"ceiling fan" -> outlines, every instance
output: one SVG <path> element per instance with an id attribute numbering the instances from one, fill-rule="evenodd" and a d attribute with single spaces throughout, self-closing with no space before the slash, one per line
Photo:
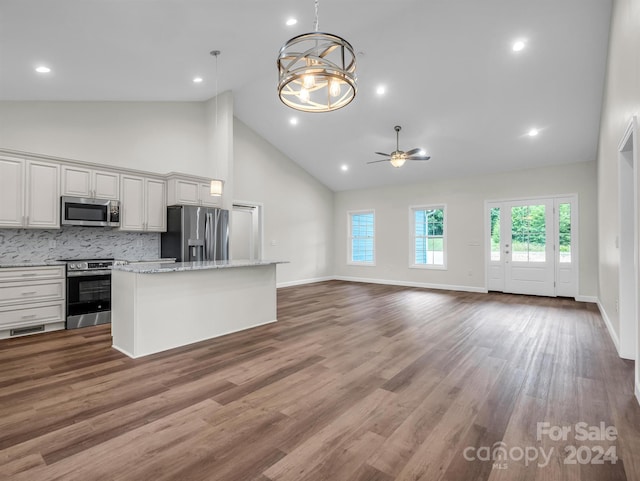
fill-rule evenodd
<path id="1" fill-rule="evenodd" d="M 423 150 L 419 148 L 415 148 L 406 152 L 399 150 L 399 133 L 401 129 L 401 126 L 395 126 L 394 129 L 396 133 L 396 150 L 390 154 L 379 152 L 374 153 L 390 158 L 368 162 L 368 164 L 382 162 L 390 162 L 392 166 L 399 168 L 408 160 L 415 161 L 428 161 L 431 157 L 426 155 Z"/>

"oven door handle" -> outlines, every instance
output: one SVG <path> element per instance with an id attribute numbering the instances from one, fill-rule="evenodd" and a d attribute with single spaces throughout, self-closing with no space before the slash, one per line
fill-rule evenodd
<path id="1" fill-rule="evenodd" d="M 111 271 L 109 268 L 104 270 L 99 270 L 77 271 L 73 271 L 67 272 L 67 277 L 74 277 L 97 276 L 107 276 L 111 275 Z"/>

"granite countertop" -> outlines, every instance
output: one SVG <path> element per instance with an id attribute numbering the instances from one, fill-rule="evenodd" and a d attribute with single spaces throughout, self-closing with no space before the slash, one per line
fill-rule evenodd
<path id="1" fill-rule="evenodd" d="M 217 269 L 246 267 L 263 266 L 284 263 L 288 261 L 256 260 L 233 260 L 231 261 L 212 261 L 190 262 L 160 263 L 146 263 L 119 265 L 113 267 L 113 270 L 142 274 L 191 271 L 198 270 Z"/>
<path id="2" fill-rule="evenodd" d="M 67 263 L 53 260 L 51 261 L 44 261 L 22 262 L 0 262 L 0 268 L 14 268 L 35 267 L 58 266 L 63 266 Z"/>

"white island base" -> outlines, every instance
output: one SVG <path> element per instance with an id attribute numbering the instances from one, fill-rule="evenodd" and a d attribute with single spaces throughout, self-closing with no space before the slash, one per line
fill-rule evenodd
<path id="1" fill-rule="evenodd" d="M 240 262 L 232 263 L 201 262 L 188 263 L 133 265 L 114 267 L 112 274 L 112 335 L 114 348 L 133 358 L 144 356 L 276 321 L 276 262 L 246 263 Z"/>

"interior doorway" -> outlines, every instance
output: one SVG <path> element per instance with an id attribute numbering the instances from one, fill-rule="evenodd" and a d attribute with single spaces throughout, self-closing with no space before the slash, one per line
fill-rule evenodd
<path id="1" fill-rule="evenodd" d="M 234 202 L 231 214 L 230 259 L 235 260 L 257 260 L 262 258 L 263 246 L 263 208 L 262 204 L 249 202 Z"/>
<path id="2" fill-rule="evenodd" d="M 487 274 L 487 286 L 489 290 L 520 294 L 536 295 L 553 297 L 558 296 L 575 297 L 578 292 L 578 204 L 576 195 L 487 202 L 486 207 L 488 225 Z"/>
<path id="3" fill-rule="evenodd" d="M 636 150 L 636 117 L 630 123 L 619 145 L 618 159 L 619 175 L 619 233 L 618 237 L 619 257 L 619 296 L 617 305 L 620 323 L 619 342 L 619 354 L 622 358 L 636 360 L 638 349 L 638 287 L 639 283 L 638 272 L 638 178 L 638 164 Z M 637 365 L 636 368 L 636 385 L 640 381 Z"/>

